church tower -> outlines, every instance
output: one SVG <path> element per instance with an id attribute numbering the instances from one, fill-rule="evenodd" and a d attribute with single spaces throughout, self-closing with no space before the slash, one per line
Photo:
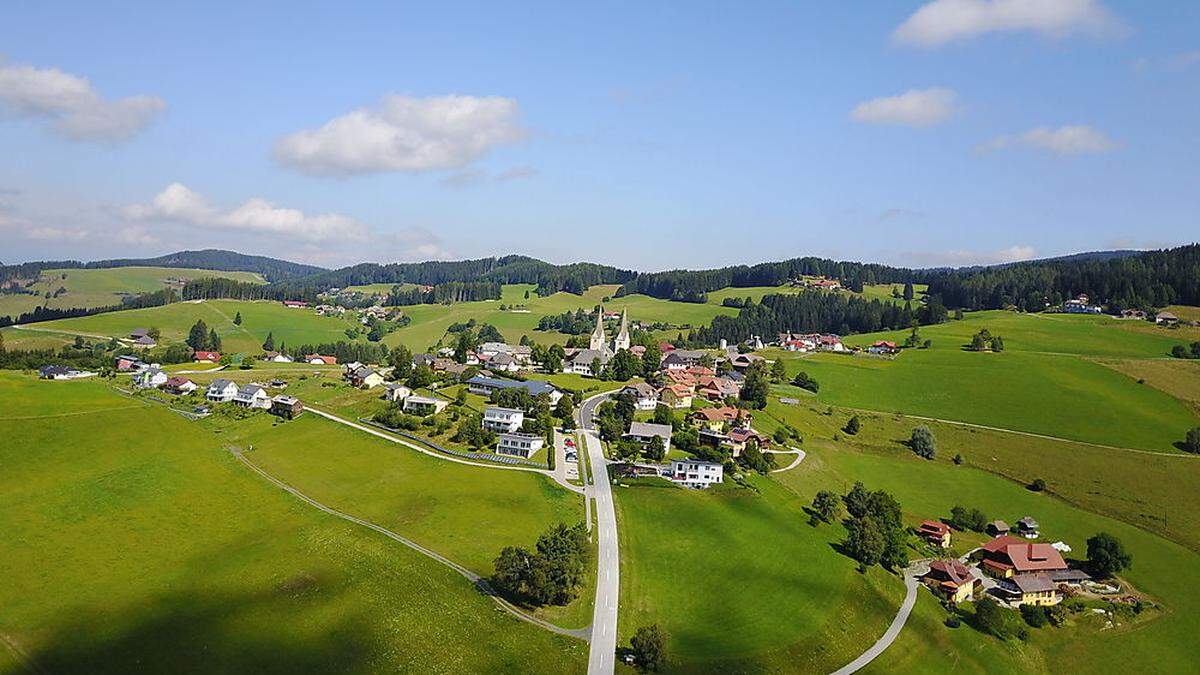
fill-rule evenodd
<path id="1" fill-rule="evenodd" d="M 606 338 L 603 323 L 603 307 L 601 306 L 598 311 L 596 321 L 596 326 L 590 337 L 589 349 L 600 352 L 604 352 L 605 348 Z"/>
<path id="2" fill-rule="evenodd" d="M 614 353 L 621 350 L 628 350 L 631 344 L 631 340 L 628 328 L 627 309 L 623 309 L 621 317 L 620 328 L 618 333 L 614 340 L 613 347 Z"/>

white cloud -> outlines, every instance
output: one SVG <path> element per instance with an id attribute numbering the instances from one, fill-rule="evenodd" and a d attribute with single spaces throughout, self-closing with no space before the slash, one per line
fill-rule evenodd
<path id="1" fill-rule="evenodd" d="M 150 204 L 137 204 L 124 208 L 124 215 L 136 221 L 171 221 L 206 227 L 215 227 L 261 234 L 282 235 L 313 242 L 325 241 L 334 239 L 363 240 L 367 234 L 367 226 L 350 217 L 336 213 L 309 215 L 298 209 L 280 207 L 262 198 L 252 198 L 236 208 L 225 210 L 213 208 L 204 197 L 179 183 L 173 183 L 156 195 Z"/>
<path id="2" fill-rule="evenodd" d="M 25 230 L 25 236 L 29 239 L 43 241 L 63 242 L 68 241 L 79 241 L 87 238 L 91 235 L 87 230 L 81 229 L 73 229 L 48 226 L 34 226 Z"/>
<path id="3" fill-rule="evenodd" d="M 1097 0 L 934 0 L 922 6 L 892 33 L 895 42 L 922 47 L 935 47 L 951 42 L 965 40 L 992 32 L 1030 31 L 1053 37 L 1060 37 L 1079 32 L 1100 35 L 1120 31 L 1121 23 Z"/>
<path id="4" fill-rule="evenodd" d="M 126 140 L 149 125 L 165 107 L 165 102 L 156 96 L 138 95 L 112 101 L 104 100 L 93 88 L 87 79 L 52 68 L 40 68 L 0 64 L 0 102 L 20 114 L 52 121 L 54 130 L 71 139 L 81 141 L 105 141 L 112 142 Z"/>
<path id="5" fill-rule="evenodd" d="M 1010 263 L 1033 259 L 1037 253 L 1034 247 L 1026 245 L 1015 245 L 1008 248 L 996 251 L 984 252 L 959 249 L 942 251 L 910 252 L 906 257 L 914 264 L 922 266 L 943 267 L 958 267 Z"/>
<path id="6" fill-rule="evenodd" d="M 852 119 L 859 122 L 873 124 L 891 124 L 913 126 L 932 126 L 945 121 L 953 115 L 956 109 L 956 93 L 950 89 L 935 87 L 921 90 L 912 89 L 898 95 L 872 99 L 859 104 L 851 112 Z"/>
<path id="7" fill-rule="evenodd" d="M 312 175 L 348 175 L 378 172 L 418 172 L 460 168 L 484 156 L 495 147 L 520 140 L 525 133 L 518 123 L 517 103 L 510 98 L 455 95 L 424 98 L 388 95 L 376 107 L 358 109 L 330 121 L 317 129 L 299 131 L 280 139 L 275 146 L 275 156 L 281 163 Z"/>
<path id="8" fill-rule="evenodd" d="M 472 168 L 466 168 L 445 177 L 440 181 L 446 186 L 458 188 L 471 187 L 487 183 L 501 183 L 535 177 L 540 173 L 536 167 L 528 166 L 516 166 L 497 173 L 491 174 L 483 170 Z"/>
<path id="9" fill-rule="evenodd" d="M 985 153 L 1017 146 L 1046 150 L 1062 156 L 1105 153 L 1119 148 L 1120 144 L 1099 131 L 1087 125 L 1068 125 L 1057 128 L 1038 127 L 1018 135 L 1005 135 L 997 137 L 978 147 L 978 152 Z"/>

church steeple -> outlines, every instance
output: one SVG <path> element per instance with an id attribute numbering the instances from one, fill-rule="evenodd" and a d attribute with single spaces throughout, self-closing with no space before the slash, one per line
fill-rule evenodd
<path id="1" fill-rule="evenodd" d="M 589 349 L 604 352 L 606 339 L 603 323 L 603 307 L 600 306 L 597 313 L 596 325 L 591 335 L 590 340 Z"/>
<path id="2" fill-rule="evenodd" d="M 619 351 L 623 349 L 628 350 L 631 344 L 631 340 L 628 328 L 627 309 L 623 309 L 622 312 L 619 332 L 615 338 L 613 348 L 614 352 Z"/>

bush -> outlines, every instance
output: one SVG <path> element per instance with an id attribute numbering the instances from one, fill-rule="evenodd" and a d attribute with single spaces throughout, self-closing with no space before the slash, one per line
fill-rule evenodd
<path id="1" fill-rule="evenodd" d="M 656 623 L 638 628 L 635 634 L 631 639 L 631 646 L 634 656 L 636 665 L 641 669 L 647 671 L 657 671 L 662 665 L 665 660 L 665 644 L 666 636 Z"/>
<path id="2" fill-rule="evenodd" d="M 1194 453 L 1200 453 L 1200 427 L 1194 427 L 1187 432 L 1183 443 L 1183 447 L 1186 451 Z"/>
<path id="3" fill-rule="evenodd" d="M 927 459 L 933 459 L 936 453 L 936 441 L 932 432 L 926 425 L 916 427 L 913 431 L 909 442 L 909 446 L 917 455 Z"/>
<path id="4" fill-rule="evenodd" d="M 1021 616 L 1028 625 L 1035 628 L 1039 628 L 1044 626 L 1049 622 L 1049 618 L 1047 608 L 1033 605 L 1021 605 L 1020 610 Z"/>
<path id="5" fill-rule="evenodd" d="M 1114 536 L 1102 531 L 1087 540 L 1087 550 L 1089 563 L 1095 573 L 1102 577 L 1110 577 L 1131 566 L 1133 557 L 1125 550 L 1122 542 Z"/>
<path id="6" fill-rule="evenodd" d="M 861 428 L 861 423 L 858 415 L 854 415 L 849 420 L 844 428 L 845 432 L 850 435 L 854 435 L 858 434 Z"/>
<path id="7" fill-rule="evenodd" d="M 1045 490 L 1046 486 L 1046 482 L 1040 478 L 1036 478 L 1027 486 L 1029 490 L 1036 492 L 1041 492 Z"/>

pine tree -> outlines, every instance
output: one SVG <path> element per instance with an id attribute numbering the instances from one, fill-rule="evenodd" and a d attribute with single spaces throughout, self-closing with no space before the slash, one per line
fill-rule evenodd
<path id="1" fill-rule="evenodd" d="M 240 326 L 242 323 L 242 314 L 241 316 L 240 312 L 241 311 L 237 312 L 233 321 L 234 324 Z"/>
<path id="2" fill-rule="evenodd" d="M 208 335 L 207 351 L 221 351 L 221 339 L 215 329 L 210 330 L 209 337 Z"/>
<path id="3" fill-rule="evenodd" d="M 269 332 L 267 337 L 262 346 L 263 350 L 268 352 L 275 351 L 275 344 L 273 336 L 273 332 Z"/>

